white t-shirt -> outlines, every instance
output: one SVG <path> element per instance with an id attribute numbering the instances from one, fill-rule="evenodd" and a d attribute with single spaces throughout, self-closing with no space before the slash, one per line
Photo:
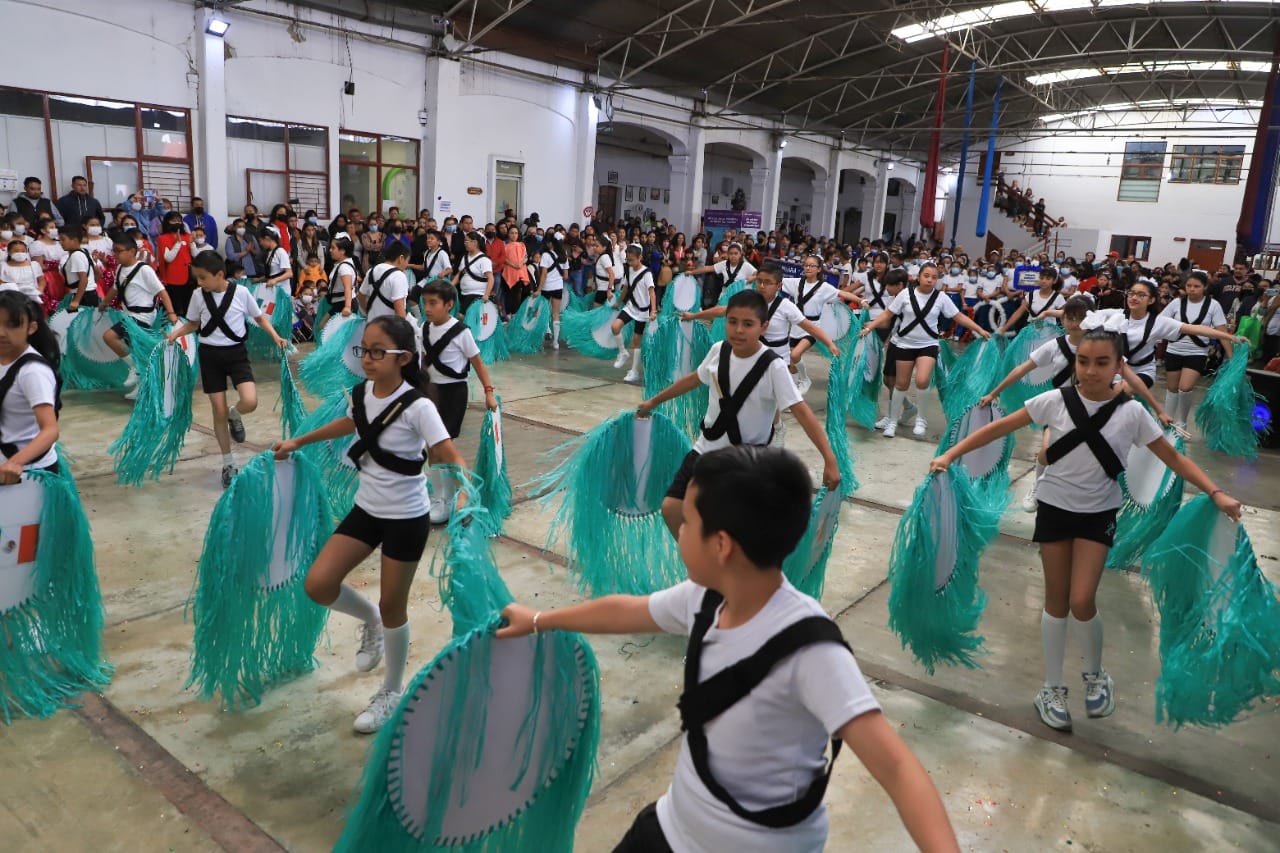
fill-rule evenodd
<path id="1" fill-rule="evenodd" d="M 962 290 L 967 281 L 967 277 L 961 274 L 952 275 L 949 273 L 940 279 L 939 286 L 945 290 L 953 291 Z"/>
<path id="2" fill-rule="evenodd" d="M 472 358 L 480 354 L 478 346 L 470 329 L 465 329 L 446 345 L 440 355 L 440 361 L 447 367 L 458 372 L 463 372 Z M 448 330 L 461 321 L 451 316 L 448 321 L 439 325 L 428 323 L 424 324 L 421 331 L 423 338 L 419 351 L 425 354 L 427 347 L 440 339 Z M 424 358 L 423 365 L 427 371 L 430 381 L 439 384 L 466 382 L 466 378 L 454 378 L 444 374 L 434 366 L 427 364 Z"/>
<path id="3" fill-rule="evenodd" d="M 730 268 L 728 259 L 720 260 L 714 264 L 714 270 L 726 285 L 740 279 L 745 280 L 756 273 L 756 268 L 744 258 L 738 267 Z"/>
<path id="4" fill-rule="evenodd" d="M 1038 346 L 1030 353 L 1029 358 L 1038 368 L 1048 368 L 1052 370 L 1055 377 L 1070 364 L 1066 356 L 1064 356 L 1056 338 Z M 1064 334 L 1061 339 L 1065 340 L 1073 361 L 1076 348 Z M 1073 373 L 1067 375 L 1065 382 L 1057 387 L 1062 387 L 1072 384 Z"/>
<path id="5" fill-rule="evenodd" d="M 232 302 L 225 317 L 225 324 L 237 335 L 248 337 L 247 321 L 262 316 L 262 310 L 248 288 L 241 286 L 234 286 L 234 292 L 230 283 L 227 290 L 222 292 L 210 292 L 198 288 L 192 295 L 187 313 L 187 319 L 202 328 L 211 317 L 206 304 L 205 293 L 209 295 L 217 306 L 221 306 L 228 293 L 232 293 Z M 199 335 L 200 344 L 209 346 L 228 347 L 242 344 L 244 340 L 237 342 L 227 337 L 220 328 L 216 327 L 209 336 Z"/>
<path id="6" fill-rule="evenodd" d="M 77 291 L 79 284 L 79 274 L 87 271 L 87 282 L 84 293 L 88 295 L 96 293 L 96 279 L 94 267 L 84 249 L 77 249 L 67 254 L 62 266 L 62 270 L 67 283 L 68 290 L 73 294 Z"/>
<path id="7" fill-rule="evenodd" d="M 423 266 L 423 276 L 424 280 L 438 277 L 451 268 L 451 263 L 449 255 L 445 248 L 441 247 L 434 252 L 429 251 L 424 255 Z"/>
<path id="8" fill-rule="evenodd" d="M 198 244 L 193 240 L 189 245 L 189 253 L 193 259 L 201 253 L 209 251 L 215 251 L 209 243 Z M 274 261 L 274 256 L 272 260 Z"/>
<path id="9" fill-rule="evenodd" d="M 1122 504 L 1122 492 L 1119 481 L 1110 479 L 1085 441 L 1056 462 L 1047 466 L 1038 483 L 1037 496 L 1041 502 L 1068 511 L 1080 513 L 1095 513 L 1117 508 Z M 1135 446 L 1145 446 L 1164 435 L 1157 422 L 1138 401 L 1132 399 L 1114 412 L 1101 431 L 1104 440 L 1111 446 L 1122 463 L 1126 462 L 1130 449 Z M 1063 401 L 1061 390 L 1056 389 L 1030 398 L 1025 407 L 1033 422 L 1047 429 L 1049 447 L 1075 428 Z M 1092 401 L 1081 396 L 1087 414 L 1092 415 L 1105 403 Z"/>
<path id="10" fill-rule="evenodd" d="M 785 360 L 775 359 L 745 401 L 737 417 L 743 443 L 750 445 L 764 445 L 768 443 L 776 413 L 804 401 L 791 378 Z M 704 422 L 705 427 L 714 424 L 720 413 L 720 392 L 727 395 L 736 390 L 757 360 L 769 350 L 764 346 L 751 357 L 741 358 L 731 354 L 729 369 L 731 389 L 720 388 L 718 373 L 720 349 L 729 343 L 722 341 L 713 344 L 704 360 L 696 371 L 701 382 L 711 388 Z M 700 431 L 693 449 L 701 454 L 732 445 L 728 433 L 715 440 L 707 439 Z"/>
<path id="11" fill-rule="evenodd" d="M 67 254 L 60 244 L 47 244 L 40 240 L 36 239 L 29 242 L 29 253 L 32 259 L 40 263 L 48 261 L 54 261 L 60 264 Z"/>
<path id="12" fill-rule="evenodd" d="M 1226 326 L 1227 322 L 1220 304 L 1217 300 L 1206 296 L 1200 303 L 1185 302 L 1185 318 L 1183 314 L 1184 301 L 1180 299 L 1172 302 L 1162 311 L 1162 316 L 1171 318 L 1181 324 L 1202 325 L 1213 327 Z M 1190 336 L 1181 336 L 1171 340 L 1166 351 L 1175 355 L 1190 356 L 1205 355 L 1209 346 L 1201 346 L 1195 343 Z M 1208 308 L 1203 320 L 1199 320 L 1207 302 Z"/>
<path id="13" fill-rule="evenodd" d="M 790 338 L 797 338 L 807 334 L 798 325 L 806 319 L 797 305 L 790 299 L 780 293 L 769 307 L 770 314 L 762 340 L 766 345 L 773 349 L 788 362 L 790 361 Z M 776 345 L 771 345 L 768 341 L 777 341 Z"/>
<path id="14" fill-rule="evenodd" d="M 869 278 L 867 284 L 859 294 L 862 298 L 872 320 L 884 313 L 892 303 L 895 297 L 888 293 L 887 288 L 882 282 L 871 281 Z M 876 304 L 877 295 L 883 306 Z"/>
<path id="15" fill-rule="evenodd" d="M 622 283 L 628 290 L 629 295 L 622 305 L 622 312 L 632 319 L 638 322 L 645 322 L 649 320 L 649 314 L 652 298 L 653 279 L 649 270 L 643 266 L 639 271 L 628 267 L 623 273 Z"/>
<path id="16" fill-rule="evenodd" d="M 122 303 L 134 320 L 145 325 L 152 325 L 156 318 L 156 298 L 165 290 L 154 270 L 148 265 L 138 262 L 131 266 L 122 266 L 116 272 L 115 285 L 118 294 L 129 276 L 133 276 L 124 292 Z M 128 311 L 129 308 L 148 309 L 140 311 Z"/>
<path id="17" fill-rule="evenodd" d="M 1065 304 L 1065 299 L 1060 292 L 1054 291 L 1047 297 L 1042 297 L 1039 290 L 1030 292 L 1027 296 L 1028 313 L 1027 320 L 1041 319 L 1046 322 L 1057 323 L 1057 318 L 1051 317 L 1037 317 L 1040 313 L 1050 310 L 1060 310 Z"/>
<path id="18" fill-rule="evenodd" d="M 484 296 L 487 284 L 487 275 L 493 272 L 492 262 L 485 254 L 475 254 L 463 259 L 458 270 L 460 291 L 462 295 L 469 295 Z"/>
<path id="19" fill-rule="evenodd" d="M 357 276 L 354 264 L 350 259 L 344 259 L 336 263 L 331 273 L 331 285 L 329 291 L 329 299 L 331 304 L 336 305 L 341 309 L 345 304 L 347 286 L 351 286 L 353 299 L 352 304 L 353 310 L 358 310 L 358 305 L 355 300 L 357 288 Z M 344 286 L 344 277 L 347 281 Z"/>
<path id="20" fill-rule="evenodd" d="M 750 694 L 705 725 L 710 765 L 715 779 L 745 808 L 757 810 L 794 802 L 824 769 L 824 754 L 832 735 L 851 720 L 880 709 L 850 651 L 830 642 L 806 646 L 780 662 Z M 737 816 L 708 790 L 698 776 L 685 741 L 668 790 L 657 804 L 658 819 L 670 846 L 681 853 L 723 853 L 727 851 L 821 851 L 826 842 L 829 821 L 823 805 L 798 825 L 770 831 Z M 710 628 L 704 638 L 699 670 L 701 682 L 758 651 L 767 640 L 801 619 L 825 615 L 820 605 L 784 580 L 762 610 L 746 623 L 731 629 Z M 689 635 L 706 589 L 688 581 L 649 596 L 649 612 L 661 629 L 671 634 Z"/>
<path id="21" fill-rule="evenodd" d="M 540 291 L 547 293 L 557 293 L 563 291 L 564 282 L 563 276 L 566 269 L 560 265 L 567 261 L 563 258 L 559 265 L 549 251 L 542 251 L 538 267 L 547 271 Z"/>
<path id="22" fill-rule="evenodd" d="M 103 236 L 87 238 L 82 245 L 87 249 L 93 254 L 100 254 L 109 256 L 112 254 L 113 242 L 111 238 L 104 235 Z"/>
<path id="23" fill-rule="evenodd" d="M 815 283 L 809 283 L 800 278 L 783 278 L 782 283 L 782 288 L 796 303 L 808 319 L 815 321 L 820 318 L 823 310 L 827 304 L 839 300 L 839 291 L 823 279 Z"/>
<path id="24" fill-rule="evenodd" d="M 1131 368 L 1135 373 L 1154 378 L 1156 370 L 1154 355 L 1154 348 L 1160 340 L 1175 340 L 1181 333 L 1181 322 L 1167 316 L 1157 316 L 1151 328 L 1151 333 L 1143 344 L 1143 340 L 1150 315 L 1138 320 L 1126 318 L 1123 333 L 1128 342 L 1126 348 L 1131 351 L 1125 356 Z"/>
<path id="25" fill-rule="evenodd" d="M 608 292 L 612 275 L 612 281 L 616 284 L 621 277 L 616 271 L 616 267 L 612 255 L 602 254 L 597 258 L 594 271 L 596 291 L 601 292 Z"/>
<path id="26" fill-rule="evenodd" d="M 963 298 L 967 300 L 976 300 L 978 296 L 980 287 L 979 279 L 966 277 L 963 283 Z"/>
<path id="27" fill-rule="evenodd" d="M 42 297 L 39 286 L 43 278 L 43 271 L 38 264 L 10 265 L 7 261 L 0 264 L 0 289 L 15 289 L 23 293 L 36 302 L 42 302 Z"/>
<path id="28" fill-rule="evenodd" d="M 292 270 L 292 265 L 288 253 L 278 245 L 267 259 L 267 279 L 273 278 L 281 274 Z M 276 285 L 284 288 L 286 292 L 290 292 L 290 281 L 286 279 Z M 192 250 L 193 258 L 196 253 L 193 243 Z"/>
<path id="29" fill-rule="evenodd" d="M 407 276 L 392 264 L 383 263 L 376 266 L 366 276 L 359 289 L 359 294 L 368 298 L 366 315 L 369 320 L 382 316 L 397 316 L 394 308 L 386 304 L 407 299 L 409 288 Z M 374 296 L 374 282 L 383 279 L 379 289 L 386 302 Z"/>
<path id="30" fill-rule="evenodd" d="M 910 288 L 904 288 L 889 305 L 888 310 L 899 318 L 894 324 L 890 343 L 903 349 L 920 349 L 938 344 L 938 338 L 925 329 L 925 325 L 938 332 L 941 319 L 955 317 L 960 311 L 949 297 L 936 288 L 929 294 L 922 294 Z M 920 311 L 925 313 L 924 323 L 918 323 L 904 335 L 899 330 L 914 323 L 917 315 L 911 304 L 911 297 L 914 292 Z M 933 305 L 926 311 L 926 306 L 936 293 L 937 298 L 933 300 Z"/>
<path id="31" fill-rule="evenodd" d="M 1077 278 L 1072 273 L 1062 273 L 1061 275 L 1063 286 L 1061 291 L 1065 294 L 1072 294 L 1077 288 L 1079 283 Z"/>
<path id="32" fill-rule="evenodd" d="M 354 503 L 375 518 L 388 519 L 416 518 L 426 514 L 429 508 L 425 476 L 420 473 L 409 477 L 381 467 L 366 452 L 360 460 L 359 482 Z M 422 397 L 406 408 L 379 437 L 378 444 L 383 451 L 411 460 L 424 456 L 424 447 L 433 447 L 450 438 L 434 404 Z M 405 382 L 386 399 L 374 397 L 372 382 L 366 382 L 363 387 L 366 418 L 372 423 L 391 402 L 411 387 Z M 354 408 L 348 413 L 354 418 Z"/>
<path id="33" fill-rule="evenodd" d="M 1000 292 L 1003 287 L 1003 279 L 998 275 L 992 278 L 988 278 L 984 275 L 979 278 L 979 291 L 982 295 L 991 296 Z"/>
<path id="34" fill-rule="evenodd" d="M 860 286 L 865 287 L 869 281 L 868 270 L 855 270 L 850 274 L 849 278 L 850 284 L 856 288 Z"/>
<path id="35" fill-rule="evenodd" d="M 56 378 L 52 369 L 43 364 L 29 363 L 22 367 L 4 400 L 0 416 L 0 442 L 17 444 L 20 450 L 38 436 L 40 429 L 33 409 L 40 405 L 54 406 L 56 398 Z M 43 456 L 24 466 L 24 470 L 47 467 L 55 463 L 58 458 L 55 448 L 50 448 Z M 5 377 L 12 366 L 0 364 L 0 378 Z M 23 354 L 38 354 L 37 350 L 28 346 Z"/>

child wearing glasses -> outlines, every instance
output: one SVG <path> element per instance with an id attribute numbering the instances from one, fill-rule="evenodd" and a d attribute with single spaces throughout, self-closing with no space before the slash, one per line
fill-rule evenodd
<path id="1" fill-rule="evenodd" d="M 276 459 L 284 459 L 302 446 L 358 433 L 348 455 L 359 471 L 359 483 L 352 510 L 341 522 L 308 571 L 304 589 L 314 602 L 361 620 L 356 666 L 360 672 L 371 672 L 385 656 L 384 681 L 355 723 L 357 733 L 375 733 L 390 717 L 400 700 L 409 646 L 407 607 L 410 586 L 430 532 L 428 499 L 423 469 L 428 453 L 439 462 L 460 466 L 464 464 L 434 404 L 425 397 L 425 380 L 417 360 L 414 325 L 402 317 L 384 315 L 367 321 L 358 351 L 367 380 L 353 389 L 350 413 L 312 432 L 273 445 Z M 344 582 L 346 576 L 381 546 L 381 592 L 377 605 Z"/>

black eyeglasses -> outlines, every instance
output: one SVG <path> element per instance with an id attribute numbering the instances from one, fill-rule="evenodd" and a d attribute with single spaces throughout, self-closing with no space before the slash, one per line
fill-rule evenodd
<path id="1" fill-rule="evenodd" d="M 372 361 L 381 361 L 386 355 L 391 354 L 396 355 L 408 353 L 408 350 L 400 349 L 367 348 L 357 345 L 352 347 L 352 353 L 358 358 L 362 358 L 367 355 Z"/>

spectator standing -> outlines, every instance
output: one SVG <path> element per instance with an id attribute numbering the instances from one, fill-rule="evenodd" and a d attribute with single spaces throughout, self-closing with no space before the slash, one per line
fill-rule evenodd
<path id="1" fill-rule="evenodd" d="M 28 224 L 35 225 L 42 215 L 51 217 L 56 225 L 60 226 L 64 224 L 64 219 L 61 213 L 51 200 L 42 196 L 42 183 L 38 177 L 27 177 L 24 181 L 24 194 L 16 197 L 12 204 L 13 209 L 22 215 Z"/>
<path id="2" fill-rule="evenodd" d="M 188 231 L 192 232 L 198 227 L 203 227 L 209 245 L 213 250 L 218 250 L 217 224 L 215 219 L 205 211 L 203 199 L 199 197 L 193 197 L 191 201 L 191 211 L 183 217 L 183 221 Z"/>
<path id="3" fill-rule="evenodd" d="M 105 215 L 102 207 L 98 200 L 89 195 L 87 179 L 78 175 L 72 178 L 72 191 L 58 200 L 57 207 L 67 225 L 82 225 L 91 218 L 96 218 L 100 223 L 105 221 Z"/>
<path id="4" fill-rule="evenodd" d="M 191 236 L 184 232 L 182 219 L 177 212 L 171 211 L 163 217 L 160 235 L 157 239 L 158 269 L 159 277 L 169 295 L 175 311 L 179 316 L 186 316 L 191 299 L 190 268 L 192 259 L 191 248 Z"/>

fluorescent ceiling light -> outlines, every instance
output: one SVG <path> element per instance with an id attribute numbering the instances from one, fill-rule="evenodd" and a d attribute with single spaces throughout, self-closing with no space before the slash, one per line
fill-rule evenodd
<path id="1" fill-rule="evenodd" d="M 1149 100 L 1134 102 L 1119 102 L 1099 105 L 1095 107 L 1068 113 L 1048 114 L 1040 117 L 1041 123 L 1050 124 L 1102 112 L 1135 111 L 1166 111 L 1186 107 L 1208 110 L 1230 111 L 1235 110 L 1252 110 L 1261 109 L 1262 101 L 1241 101 L 1188 98 L 1181 99 Z"/>
<path id="2" fill-rule="evenodd" d="M 218 37 L 224 37 L 229 29 L 230 24 L 226 20 L 216 17 L 211 17 L 206 24 L 206 33 Z"/>
<path id="3" fill-rule="evenodd" d="M 1184 0 L 1016 0 L 945 15 L 917 24 L 900 27 L 891 31 L 893 35 L 908 43 L 912 43 L 958 31 L 979 27 L 1011 18 L 1084 10 L 1121 8 L 1179 4 L 1203 6 L 1204 1 Z M 1273 0 L 1218 0 L 1213 5 L 1240 4 L 1257 4 L 1272 5 Z"/>
<path id="4" fill-rule="evenodd" d="M 1047 85 L 1062 82 L 1106 76 L 1110 77 L 1131 74 L 1145 74 L 1173 72 L 1222 71 L 1252 73 L 1267 73 L 1270 69 L 1270 63 L 1259 61 L 1189 61 L 1171 60 L 1167 61 L 1149 61 L 1107 66 L 1074 68 L 1028 76 L 1027 81 L 1033 85 Z"/>

